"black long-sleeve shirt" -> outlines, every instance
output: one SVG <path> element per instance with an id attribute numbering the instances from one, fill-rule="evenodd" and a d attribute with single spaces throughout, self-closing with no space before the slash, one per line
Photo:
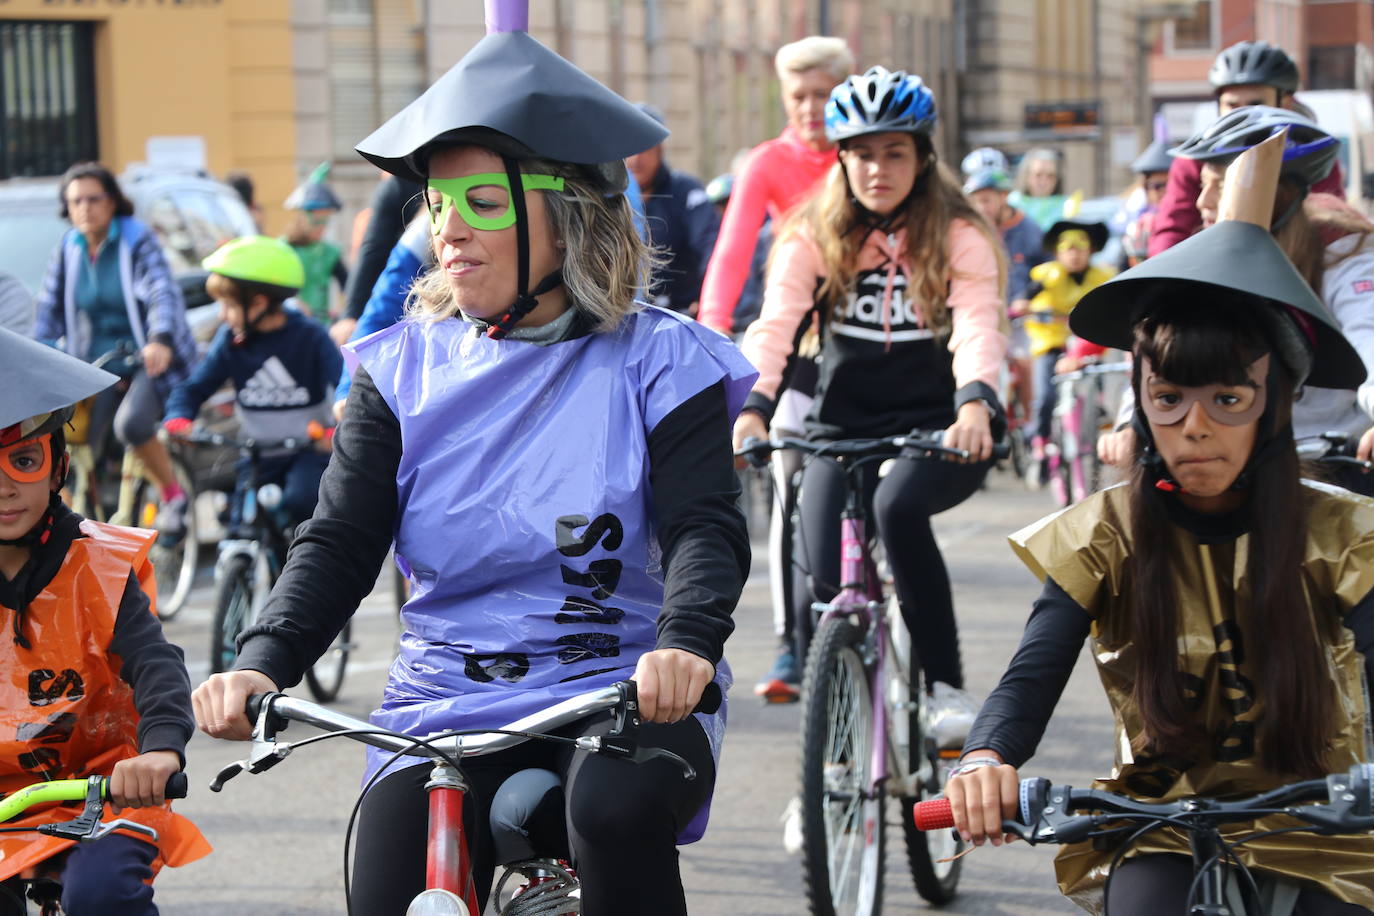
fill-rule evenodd
<path id="1" fill-rule="evenodd" d="M 243 634 L 236 668 L 262 671 L 283 687 L 297 683 L 310 663 L 322 654 L 375 582 L 391 541 L 398 513 L 396 475 L 402 452 L 400 425 L 366 371 L 359 368 L 322 485 L 315 516 L 301 527 L 281 576 L 258 623 Z M 723 383 L 716 383 L 685 401 L 658 423 L 648 438 L 652 503 L 664 574 L 664 604 L 657 623 L 657 648 L 680 648 L 718 664 L 751 558 L 746 523 L 736 504 L 740 492 L 731 454 L 730 423 Z"/>
<path id="2" fill-rule="evenodd" d="M 134 706 L 139 718 L 137 733 L 139 751 L 168 750 L 176 752 L 185 764 L 185 746 L 194 732 L 189 679 L 181 648 L 167 641 L 157 617 L 151 612 L 148 597 L 142 590 L 135 574 L 131 571 L 121 599 L 108 652 L 121 660 L 119 675 L 132 689 Z M 34 548 L 30 561 L 12 580 L 0 575 L 0 604 L 9 609 L 25 609 L 50 583 L 61 566 L 73 541 L 83 536 L 78 527 L 83 518 L 60 504 L 55 513 L 52 532 L 46 544 Z M 27 639 L 37 637 L 32 627 L 24 627 L 24 613 L 18 610 L 20 627 Z"/>

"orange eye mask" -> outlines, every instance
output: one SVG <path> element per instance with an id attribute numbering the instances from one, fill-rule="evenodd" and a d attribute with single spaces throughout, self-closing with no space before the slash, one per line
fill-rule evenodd
<path id="1" fill-rule="evenodd" d="M 24 440 L 14 445 L 0 448 L 0 471 L 17 483 L 33 483 L 44 480 L 51 474 L 53 460 L 51 440 L 51 432 L 38 437 Z"/>

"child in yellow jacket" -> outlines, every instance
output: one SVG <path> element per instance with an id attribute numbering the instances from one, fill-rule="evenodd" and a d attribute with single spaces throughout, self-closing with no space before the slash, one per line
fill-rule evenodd
<path id="1" fill-rule="evenodd" d="M 1056 362 L 1063 355 L 1070 335 L 1067 317 L 1081 297 L 1113 276 L 1114 269 L 1091 264 L 1091 254 L 1102 250 L 1109 236 L 1105 224 L 1060 220 L 1044 235 L 1044 246 L 1055 258 L 1031 268 L 1031 295 L 1025 324 L 1034 364 L 1034 392 L 1032 442 L 1032 468 L 1028 478 L 1032 483 L 1043 483 L 1045 447 L 1050 434 L 1055 401 L 1054 375 Z"/>

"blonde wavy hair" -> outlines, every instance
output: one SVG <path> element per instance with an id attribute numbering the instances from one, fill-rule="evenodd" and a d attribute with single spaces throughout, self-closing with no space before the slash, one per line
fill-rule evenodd
<path id="1" fill-rule="evenodd" d="M 564 243 L 563 280 L 571 307 L 581 311 L 597 331 L 613 331 L 625 317 L 643 306 L 636 299 L 641 289 L 647 289 L 650 271 L 664 261 L 662 255 L 643 241 L 636 230 L 630 205 L 623 193 L 607 194 L 577 166 L 540 159 L 528 159 L 518 162 L 521 173 L 557 175 L 565 179 L 563 192 L 539 191 L 545 201 L 551 228 L 556 239 Z M 416 281 L 407 297 L 406 314 L 418 320 L 437 321 L 460 314 L 443 268 L 437 264 Z M 531 276 L 529 280 L 532 287 L 543 278 Z"/>
<path id="2" fill-rule="evenodd" d="M 917 157 L 923 163 L 900 224 L 906 229 L 905 260 L 909 270 L 910 290 L 919 303 L 926 326 L 941 338 L 949 333 L 951 325 L 947 300 L 951 281 L 958 278 L 949 264 L 948 235 L 952 219 L 968 221 L 984 235 L 998 258 L 999 290 L 1005 290 L 1007 268 L 1000 239 L 964 195 L 953 174 L 939 160 L 927 136 L 915 136 Z M 780 240 L 805 228 L 821 254 L 824 273 L 816 297 L 821 306 L 837 313 L 853 289 L 857 273 L 860 250 L 871 230 L 847 183 L 842 161 L 832 166 L 821 189 L 791 215 L 780 232 Z"/>

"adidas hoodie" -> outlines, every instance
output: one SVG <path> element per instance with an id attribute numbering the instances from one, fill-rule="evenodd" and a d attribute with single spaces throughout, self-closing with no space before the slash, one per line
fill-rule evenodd
<path id="1" fill-rule="evenodd" d="M 995 392 L 1008 341 L 1000 328 L 1003 311 L 997 256 L 988 238 L 966 220 L 954 219 L 948 232 L 950 333 L 940 337 L 926 327 L 919 301 L 908 293 L 909 270 L 905 260 L 905 229 L 889 235 L 874 229 L 861 247 L 855 286 L 827 322 L 819 359 L 820 381 L 807 423 L 807 435 L 817 439 L 896 435 L 915 429 L 943 428 L 953 422 L 958 407 L 968 400 L 985 400 L 996 415 L 1000 410 Z M 800 325 L 816 306 L 815 295 L 823 276 L 823 258 L 805 226 L 778 242 L 771 261 L 761 314 L 748 328 L 740 348 L 761 374 L 745 406 L 770 417 Z"/>
<path id="2" fill-rule="evenodd" d="M 231 328 L 227 325 L 220 327 L 205 357 L 186 381 L 175 388 L 169 397 L 165 417 L 194 419 L 202 403 L 230 379 L 236 391 L 236 408 L 242 436 L 268 441 L 303 436 L 312 419 L 327 427 L 334 425 L 332 412 L 333 390 L 342 368 L 342 356 L 322 325 L 287 307 L 285 325 L 278 330 L 253 336 L 240 345 L 235 345 Z"/>

